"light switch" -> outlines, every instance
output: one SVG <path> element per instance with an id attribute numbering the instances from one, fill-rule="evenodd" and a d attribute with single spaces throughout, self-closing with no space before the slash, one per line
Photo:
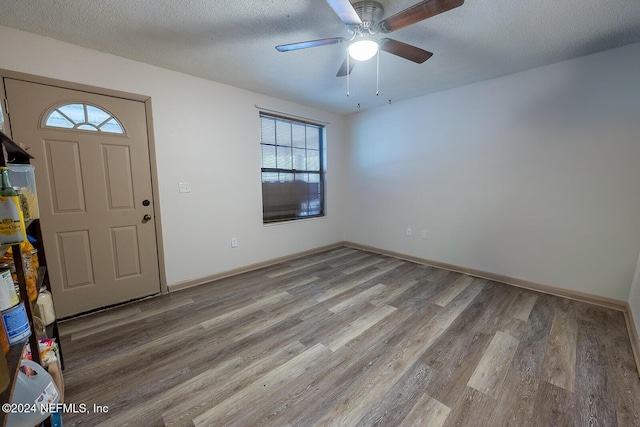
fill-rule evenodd
<path id="1" fill-rule="evenodd" d="M 179 192 L 182 193 L 189 193 L 191 192 L 191 188 L 190 183 L 182 182 L 180 182 L 179 185 Z"/>

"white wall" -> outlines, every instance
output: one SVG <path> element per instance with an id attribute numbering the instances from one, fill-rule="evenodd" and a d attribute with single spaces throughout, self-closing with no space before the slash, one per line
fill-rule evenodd
<path id="1" fill-rule="evenodd" d="M 248 265 L 342 241 L 342 208 L 346 127 L 343 117 L 126 59 L 0 26 L 0 68 L 150 96 L 152 103 L 166 266 L 167 281 L 169 285 L 200 278 Z M 262 226 L 260 170 L 259 126 L 257 105 L 327 122 L 327 214 L 325 218 L 271 226 Z M 191 194 L 178 194 L 178 182 L 190 182 L 192 190 Z M 239 246 L 231 250 L 230 237 L 238 237 Z"/>
<path id="2" fill-rule="evenodd" d="M 627 301 L 640 249 L 640 43 L 629 46 L 386 106 L 351 116 L 349 223 L 345 229 L 347 240 L 405 254 L 625 301 Z M 406 227 L 413 228 L 413 237 L 404 236 Z M 427 230 L 427 239 L 421 239 L 421 230 Z"/>

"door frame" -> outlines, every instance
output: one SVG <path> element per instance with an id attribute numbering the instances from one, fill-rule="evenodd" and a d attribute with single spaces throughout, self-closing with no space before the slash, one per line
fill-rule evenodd
<path id="1" fill-rule="evenodd" d="M 10 104 L 8 113 L 6 110 L 4 84 L 4 78 L 8 78 L 57 87 L 130 100 L 144 103 L 147 131 L 152 192 L 156 239 L 156 246 L 160 284 L 160 292 L 164 294 L 168 293 L 164 254 L 164 250 L 161 221 L 161 213 L 158 180 L 158 173 L 153 122 L 151 97 L 143 95 L 67 81 L 40 76 L 3 69 L 0 68 L 0 78 L 2 82 L 0 86 L 0 100 L 3 104 L 2 112 L 5 116 L 6 133 L 11 137 Z"/>

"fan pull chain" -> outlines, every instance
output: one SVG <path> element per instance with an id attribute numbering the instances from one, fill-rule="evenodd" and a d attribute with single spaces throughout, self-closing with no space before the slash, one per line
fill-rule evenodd
<path id="1" fill-rule="evenodd" d="M 376 72 L 376 96 L 380 95 L 379 94 L 379 61 L 380 51 L 379 48 L 376 54 L 377 69 Z"/>
<path id="2" fill-rule="evenodd" d="M 349 97 L 350 93 L 350 56 L 347 52 L 347 70 L 346 68 L 347 74 L 347 97 Z"/>

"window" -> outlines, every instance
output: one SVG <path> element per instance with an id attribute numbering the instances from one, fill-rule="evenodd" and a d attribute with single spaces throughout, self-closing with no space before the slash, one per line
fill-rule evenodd
<path id="1" fill-rule="evenodd" d="M 119 122 L 113 115 L 98 107 L 89 104 L 79 103 L 73 103 L 60 106 L 54 109 L 47 114 L 44 124 L 48 127 L 82 130 L 120 134 L 125 134 L 124 130 Z"/>
<path id="2" fill-rule="evenodd" d="M 268 223 L 315 217 L 324 216 L 324 179 L 323 150 L 324 126 L 261 113 L 260 117 L 261 131 L 263 222 Z"/>

